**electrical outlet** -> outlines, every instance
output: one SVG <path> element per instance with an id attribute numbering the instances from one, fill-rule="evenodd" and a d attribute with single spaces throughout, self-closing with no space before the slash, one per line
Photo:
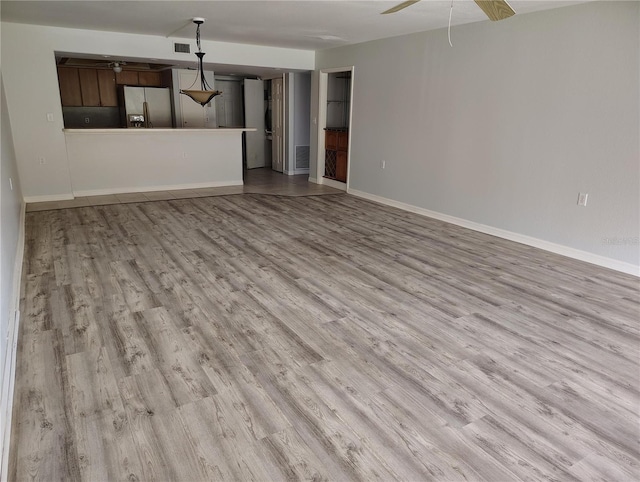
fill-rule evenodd
<path id="1" fill-rule="evenodd" d="M 46 164 L 46 158 L 41 156 L 41 157 L 38 158 L 39 164 L 42 165 Z"/>
<path id="2" fill-rule="evenodd" d="M 54 121 L 54 117 L 53 113 L 47 113 L 46 116 L 48 122 L 52 122 Z"/>
<path id="3" fill-rule="evenodd" d="M 585 206 L 587 205 L 588 195 L 587 193 L 579 193 L 577 204 L 580 206 Z"/>
<path id="4" fill-rule="evenodd" d="M 380 164 L 380 168 L 383 169 L 387 168 L 386 167 L 386 161 L 384 160 L 382 160 Z"/>
<path id="5" fill-rule="evenodd" d="M 85 117 L 84 119 L 84 123 L 87 124 L 91 123 L 90 122 L 90 118 L 89 117 Z"/>

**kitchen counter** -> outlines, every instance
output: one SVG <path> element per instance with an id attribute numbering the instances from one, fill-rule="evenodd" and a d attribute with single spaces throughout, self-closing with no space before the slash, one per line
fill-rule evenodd
<path id="1" fill-rule="evenodd" d="M 66 144 L 73 195 L 82 196 L 123 193 L 242 185 L 242 132 L 257 130 L 253 128 L 186 128 L 134 128 L 88 129 L 63 129 Z"/>
<path id="2" fill-rule="evenodd" d="M 149 132 L 158 133 L 170 133 L 207 132 L 223 132 L 227 133 L 232 132 L 253 132 L 257 130 L 256 128 L 230 128 L 222 127 L 220 128 L 92 128 L 70 129 L 63 129 L 63 132 L 68 133 L 115 133 L 119 134 L 130 133 L 151 133 Z"/>

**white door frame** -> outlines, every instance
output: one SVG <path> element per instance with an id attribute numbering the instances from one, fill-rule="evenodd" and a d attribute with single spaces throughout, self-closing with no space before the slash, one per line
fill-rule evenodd
<path id="1" fill-rule="evenodd" d="M 352 139 L 352 114 L 353 106 L 354 76 L 355 66 L 345 67 L 320 69 L 319 74 L 319 101 L 318 112 L 317 135 L 317 156 L 316 177 L 318 184 L 324 184 L 342 190 L 348 191 L 350 186 L 351 157 Z M 347 178 L 346 183 L 324 178 L 325 162 L 325 132 L 327 112 L 327 97 L 328 73 L 347 72 L 351 72 L 351 78 L 349 98 L 349 120 L 347 160 Z"/>
<path id="2" fill-rule="evenodd" d="M 272 122 L 271 128 L 272 132 L 272 170 L 277 172 L 284 173 L 285 169 L 285 152 L 284 148 L 285 124 L 285 112 L 284 108 L 286 100 L 285 97 L 285 85 L 284 76 L 271 79 L 272 112 L 271 110 Z M 276 100 L 277 91 L 275 81 L 281 82 L 280 105 L 279 110 Z M 279 160 L 279 169 L 274 168 L 276 160 Z M 278 116 L 280 123 L 279 130 L 277 130 L 277 126 Z M 279 140 L 276 133 L 279 133 Z"/>

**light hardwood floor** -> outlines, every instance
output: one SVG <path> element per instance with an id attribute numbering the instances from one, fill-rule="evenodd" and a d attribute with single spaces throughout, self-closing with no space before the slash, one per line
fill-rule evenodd
<path id="1" fill-rule="evenodd" d="M 244 185 L 193 189 L 186 189 L 166 191 L 139 192 L 77 197 L 70 200 L 40 202 L 27 204 L 27 212 L 47 211 L 57 209 L 140 202 L 191 198 L 248 193 L 293 196 L 335 194 L 343 191 L 323 185 L 308 183 L 308 175 L 300 175 L 290 176 L 278 173 L 269 168 L 261 168 L 244 171 Z"/>
<path id="2" fill-rule="evenodd" d="M 345 195 L 292 197 L 246 194 L 66 209 L 28 213 L 22 308 L 10 464 L 10 480 L 300 480 L 635 480 L 639 478 L 639 279 L 496 238 Z"/>

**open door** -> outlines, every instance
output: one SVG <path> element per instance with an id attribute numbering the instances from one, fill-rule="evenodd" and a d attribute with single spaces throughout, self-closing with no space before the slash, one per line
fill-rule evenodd
<path id="1" fill-rule="evenodd" d="M 245 142 L 246 164 L 247 169 L 251 169 L 265 167 L 266 163 L 265 154 L 265 144 L 266 140 L 265 129 L 265 111 L 264 88 L 263 81 L 255 79 L 244 79 L 244 95 L 245 127 L 257 128 L 255 132 L 246 132 Z"/>

